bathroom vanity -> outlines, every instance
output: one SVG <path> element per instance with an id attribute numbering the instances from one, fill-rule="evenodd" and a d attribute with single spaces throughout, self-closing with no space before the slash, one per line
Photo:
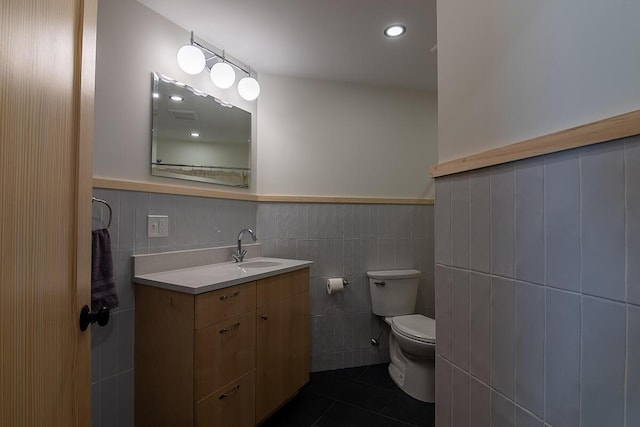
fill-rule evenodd
<path id="1" fill-rule="evenodd" d="M 312 262 L 259 257 L 250 259 L 243 263 L 228 262 L 135 275 L 135 426 L 254 426 L 261 422 L 292 397 L 309 379 L 310 362 L 309 307 L 309 266 Z"/>

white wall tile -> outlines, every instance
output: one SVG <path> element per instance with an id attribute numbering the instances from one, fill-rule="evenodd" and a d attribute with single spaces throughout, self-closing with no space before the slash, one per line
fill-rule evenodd
<path id="1" fill-rule="evenodd" d="M 615 426 L 620 426 L 624 425 L 625 409 L 626 314 L 626 308 L 624 304 L 593 297 L 583 296 L 582 327 L 582 362 L 581 385 L 581 413 L 582 427 L 598 427 L 606 425 Z"/>
<path id="2" fill-rule="evenodd" d="M 544 416 L 544 354 L 545 332 L 545 292 L 543 287 L 522 282 L 516 282 L 516 397 L 515 401 L 540 417 Z"/>
<path id="3" fill-rule="evenodd" d="M 476 172 L 471 175 L 469 179 L 469 258 L 470 268 L 476 271 L 489 273 L 491 269 L 491 222 L 490 173 L 488 169 Z"/>
<path id="4" fill-rule="evenodd" d="M 469 371 L 469 320 L 470 316 L 469 311 L 469 274 L 467 270 L 452 269 L 452 362 L 465 371 Z"/>
<path id="5" fill-rule="evenodd" d="M 451 177 L 451 265 L 456 267 L 469 268 L 469 178 L 467 174 L 458 174 Z"/>
<path id="6" fill-rule="evenodd" d="M 437 265 L 435 273 L 435 298 L 436 332 L 436 347 L 438 354 L 451 361 L 452 355 L 452 274 L 450 268 Z"/>
<path id="7" fill-rule="evenodd" d="M 469 366 L 469 372 L 486 383 L 490 383 L 491 355 L 491 277 L 487 275 L 471 272 L 469 276 L 469 312 L 469 355 L 470 359 Z"/>
<path id="8" fill-rule="evenodd" d="M 637 261 L 640 257 L 640 216 L 640 137 L 636 136 L 625 140 L 625 173 L 626 207 L 625 215 L 626 221 L 626 242 L 627 246 L 626 259 L 627 273 L 628 301 L 640 306 L 640 265 Z"/>
<path id="9" fill-rule="evenodd" d="M 436 180 L 435 189 L 435 195 L 436 199 L 435 208 L 435 223 L 438 225 L 435 228 L 435 262 L 440 264 L 451 265 L 451 182 L 449 176 Z"/>
<path id="10" fill-rule="evenodd" d="M 485 384 L 470 376 L 469 387 L 469 411 L 470 427 L 490 427 L 491 422 L 490 413 L 491 409 L 490 396 L 490 388 Z"/>
<path id="11" fill-rule="evenodd" d="M 625 301 L 625 201 L 624 178 L 624 145 L 619 141 L 587 147 L 581 152 L 582 232 L 582 291 L 587 294 L 604 297 L 621 301 Z"/>
<path id="12" fill-rule="evenodd" d="M 579 157 L 577 149 L 565 152 L 554 154 L 545 158 L 545 232 L 547 276 L 547 284 L 554 287 L 576 291 L 581 290 L 580 275 L 580 172 Z"/>
<path id="13" fill-rule="evenodd" d="M 514 403 L 506 398 L 502 395 L 492 390 L 491 395 L 491 427 L 513 427 L 515 424 L 515 407 Z"/>
<path id="14" fill-rule="evenodd" d="M 580 392 L 581 304 L 580 296 L 577 294 L 546 288 L 546 339 L 545 356 L 546 360 L 545 371 L 545 421 L 553 425 L 572 427 L 579 425 Z"/>
<path id="15" fill-rule="evenodd" d="M 629 305 L 627 316 L 627 373 L 626 396 L 626 421 L 628 427 L 640 425 L 640 307 Z"/>
<path id="16" fill-rule="evenodd" d="M 469 375 L 465 372 L 459 369 L 454 364 L 452 371 L 452 427 L 468 427 L 470 420 L 470 410 L 469 412 L 470 394 L 469 383 L 470 379 Z"/>
<path id="17" fill-rule="evenodd" d="M 436 376 L 435 380 L 436 384 L 435 411 L 435 425 L 439 427 L 448 427 L 452 426 L 452 409 L 453 405 L 452 396 L 452 388 L 453 384 L 452 371 L 452 365 L 445 359 L 436 354 Z"/>
<path id="18" fill-rule="evenodd" d="M 544 231 L 544 160 L 537 158 L 517 163 L 515 170 L 516 179 L 515 206 L 516 275 L 517 279 L 533 283 L 544 284 L 545 280 Z"/>
<path id="19" fill-rule="evenodd" d="M 492 315 L 491 362 L 491 386 L 511 399 L 514 399 L 515 389 L 515 305 L 515 283 L 511 280 L 493 277 L 492 282 Z"/>

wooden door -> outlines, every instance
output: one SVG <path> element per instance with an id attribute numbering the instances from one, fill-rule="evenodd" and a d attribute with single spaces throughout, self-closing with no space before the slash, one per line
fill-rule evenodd
<path id="1" fill-rule="evenodd" d="M 0 8 L 0 426 L 90 426 L 90 334 L 79 330 L 78 321 L 81 305 L 90 303 L 91 143 L 93 128 L 93 93 L 97 0 L 1 0 Z"/>

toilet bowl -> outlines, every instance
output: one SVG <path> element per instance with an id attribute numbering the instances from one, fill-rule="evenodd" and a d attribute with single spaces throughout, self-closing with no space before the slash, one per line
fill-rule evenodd
<path id="1" fill-rule="evenodd" d="M 390 355 L 389 374 L 398 387 L 414 398 L 426 402 L 435 402 L 435 320 L 419 314 L 414 314 L 420 271 L 416 270 L 387 270 L 368 272 L 372 303 L 372 310 L 376 315 L 383 316 L 386 323 L 390 326 L 389 339 L 389 349 Z"/>
<path id="2" fill-rule="evenodd" d="M 412 397 L 425 402 L 435 402 L 435 320 L 418 314 L 384 318 L 391 328 L 389 335 L 389 348 L 391 362 L 389 366 L 390 376 L 399 387 Z"/>

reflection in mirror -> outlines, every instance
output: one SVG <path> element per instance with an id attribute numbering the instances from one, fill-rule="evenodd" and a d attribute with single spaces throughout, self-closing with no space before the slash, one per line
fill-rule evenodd
<path id="1" fill-rule="evenodd" d="M 203 92 L 160 74 L 153 72 L 152 108 L 153 115 L 152 126 L 152 175 L 219 184 L 223 185 L 248 188 L 250 180 L 251 113 L 226 103 Z"/>

